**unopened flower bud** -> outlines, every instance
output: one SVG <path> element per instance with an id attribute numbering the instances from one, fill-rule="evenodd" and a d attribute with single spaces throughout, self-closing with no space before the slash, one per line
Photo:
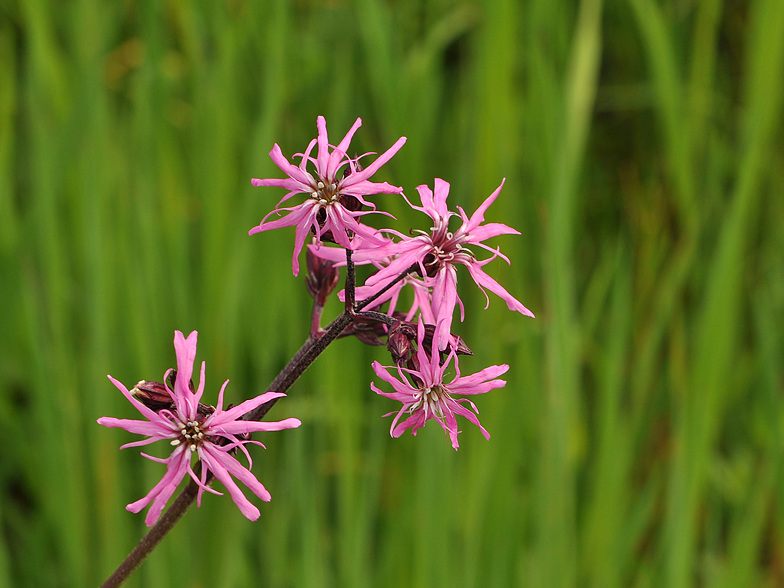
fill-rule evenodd
<path id="1" fill-rule="evenodd" d="M 343 194 L 340 198 L 340 202 L 346 209 L 350 211 L 355 212 L 359 211 L 363 209 L 363 205 L 358 199 L 353 196 Z"/>
<path id="2" fill-rule="evenodd" d="M 391 327 L 388 337 L 387 347 L 392 357 L 393 361 L 396 365 L 403 365 L 413 358 L 414 352 L 411 343 L 416 340 L 417 334 L 416 324 L 408 322 L 402 321 Z"/>
<path id="3" fill-rule="evenodd" d="M 324 306 L 328 297 L 334 290 L 339 282 L 340 276 L 339 270 L 335 268 L 333 262 L 318 257 L 308 248 L 306 252 L 308 275 L 306 278 L 306 285 L 309 293 L 319 306 Z"/>
<path id="4" fill-rule="evenodd" d="M 457 355 L 469 355 L 473 356 L 474 355 L 472 351 L 464 342 L 460 337 L 456 337 L 457 345 L 455 350 Z"/>
<path id="5" fill-rule="evenodd" d="M 163 409 L 170 409 L 173 403 L 172 399 L 164 384 L 159 382 L 140 380 L 130 392 L 135 397 L 143 404 L 152 410 L 157 412 Z"/>
<path id="6" fill-rule="evenodd" d="M 160 382 L 141 380 L 134 387 L 130 392 L 143 404 L 157 413 L 163 410 L 175 410 L 176 406 L 169 391 L 165 385 Z M 199 403 L 197 409 L 197 414 L 203 417 L 210 415 L 215 411 L 214 407 Z M 174 389 L 177 374 L 177 370 L 171 370 L 168 377 L 169 389 Z M 189 389 L 194 392 L 192 380 L 189 384 Z"/>

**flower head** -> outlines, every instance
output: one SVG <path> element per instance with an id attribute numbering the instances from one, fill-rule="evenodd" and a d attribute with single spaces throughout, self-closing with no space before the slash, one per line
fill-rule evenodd
<path id="1" fill-rule="evenodd" d="M 373 228 L 358 222 L 359 217 L 375 210 L 375 206 L 365 200 L 365 196 L 381 193 L 402 193 L 402 188 L 385 183 L 370 182 L 369 178 L 401 148 L 407 139 L 403 136 L 391 147 L 364 170 L 358 164 L 358 158 L 352 159 L 347 155 L 350 141 L 362 122 L 359 117 L 341 142 L 330 150 L 325 119 L 320 115 L 317 120 L 318 138 L 311 141 L 305 153 L 294 155 L 301 158 L 299 166 L 289 163 L 283 155 L 279 146 L 275 144 L 270 154 L 273 161 L 288 177 L 283 179 L 252 179 L 253 186 L 273 186 L 286 188 L 289 192 L 282 198 L 274 210 L 266 216 L 258 226 L 250 230 L 251 234 L 286 226 L 296 226 L 295 246 L 292 265 L 294 276 L 299 272 L 298 256 L 310 231 L 314 233 L 318 243 L 329 233 L 334 241 L 345 248 L 352 249 L 352 237 L 359 234 L 368 245 L 381 245 L 383 241 Z M 308 195 L 308 199 L 300 205 L 281 208 L 281 204 L 293 196 L 300 193 Z M 282 211 L 288 212 L 284 217 L 270 221 L 266 220 L 273 214 L 280 215 Z M 315 175 L 307 170 L 308 161 L 315 166 Z M 316 143 L 318 147 L 317 157 L 313 158 L 310 154 Z M 361 206 L 369 206 L 372 211 L 360 211 Z"/>
<path id="2" fill-rule="evenodd" d="M 198 389 L 193 392 L 191 381 L 197 343 L 197 332 L 193 331 L 186 339 L 180 331 L 175 331 L 174 343 L 177 359 L 177 370 L 173 390 L 166 384 L 162 385 L 171 398 L 171 407 L 155 410 L 137 398 L 135 386 L 131 392 L 120 382 L 109 376 L 111 381 L 147 420 L 118 419 L 111 417 L 98 418 L 98 423 L 108 427 L 118 427 L 149 438 L 123 445 L 121 449 L 149 444 L 159 440 L 167 440 L 174 449 L 169 458 L 161 459 L 142 453 L 147 459 L 168 465 L 163 477 L 145 497 L 127 506 L 127 510 L 136 513 L 152 503 L 145 520 L 147 526 L 152 526 L 158 519 L 164 507 L 187 473 L 199 485 L 198 502 L 200 506 L 203 491 L 221 494 L 208 486 L 206 481 L 208 470 L 223 484 L 242 513 L 251 520 L 256 520 L 261 513 L 244 495 L 231 476 L 237 478 L 262 500 L 269 501 L 271 496 L 257 478 L 231 454 L 239 449 L 246 455 L 252 468 L 252 460 L 244 445 L 248 443 L 262 444 L 249 440 L 250 433 L 261 431 L 276 431 L 300 426 L 300 420 L 292 418 L 277 422 L 261 422 L 242 420 L 242 416 L 258 406 L 285 394 L 268 392 L 223 411 L 223 396 L 228 380 L 221 386 L 217 408 L 205 407 L 200 402 L 205 383 L 205 363 L 202 362 Z M 201 478 L 196 476 L 191 466 L 191 458 L 194 454 L 202 461 Z"/>
<path id="3" fill-rule="evenodd" d="M 470 376 L 461 376 L 456 353 L 453 347 L 446 360 L 441 365 L 440 355 L 434 348 L 430 356 L 426 352 L 424 343 L 425 335 L 425 324 L 419 319 L 416 354 L 419 366 L 416 370 L 397 366 L 399 379 L 394 377 L 377 361 L 372 366 L 377 376 L 392 386 L 395 392 L 390 393 L 384 392 L 371 383 L 372 390 L 379 394 L 401 402 L 402 406 L 396 414 L 390 429 L 391 437 L 399 438 L 406 429 L 411 429 L 413 435 L 431 419 L 436 419 L 449 437 L 455 451 L 459 447 L 456 415 L 461 415 L 480 428 L 486 439 L 491 437 L 477 419 L 478 409 L 468 398 L 455 399 L 453 395 L 470 395 L 481 394 L 504 386 L 507 382 L 496 378 L 508 371 L 508 365 L 492 366 Z M 444 382 L 444 374 L 450 361 L 454 361 L 456 376 L 449 384 Z M 435 330 L 443 331 L 445 322 L 441 322 Z M 405 413 L 408 417 L 399 422 Z"/>
<path id="4" fill-rule="evenodd" d="M 381 289 L 392 279 L 413 265 L 418 264 L 426 286 L 432 287 L 432 310 L 437 323 L 443 321 L 447 324 L 439 339 L 439 349 L 446 349 L 455 306 L 459 304 L 463 319 L 463 306 L 457 292 L 457 279 L 456 264 L 465 265 L 474 281 L 485 294 L 489 306 L 486 288 L 498 295 L 506 302 L 509 309 L 534 318 L 533 314 L 481 268 L 496 257 L 500 257 L 509 263 L 509 259 L 497 249 L 492 249 L 481 241 L 503 234 L 519 234 L 519 232 L 501 223 L 483 223 L 485 212 L 498 196 L 505 181 L 485 200 L 469 219 L 462 207 L 457 207 L 463 224 L 453 233 L 449 229 L 450 218 L 459 214 L 448 211 L 446 202 L 450 185 L 446 181 L 436 178 L 433 192 L 426 184 L 417 187 L 422 203 L 421 207 L 408 203 L 415 209 L 428 215 L 434 221 L 429 233 L 419 231 L 419 235 L 412 237 L 397 233 L 402 240 L 374 250 L 358 251 L 354 260 L 359 263 L 366 259 L 395 258 L 391 263 L 368 279 L 365 285 L 371 289 L 362 291 L 364 295 L 369 296 Z M 477 259 L 469 245 L 477 246 L 492 252 L 492 256 L 484 260 Z"/>

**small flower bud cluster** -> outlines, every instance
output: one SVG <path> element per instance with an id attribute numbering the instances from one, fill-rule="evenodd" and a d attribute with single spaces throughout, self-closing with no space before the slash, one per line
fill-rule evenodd
<path id="1" fill-rule="evenodd" d="M 331 260 L 319 258 L 309 248 L 306 253 L 308 274 L 306 278 L 306 286 L 309 294 L 319 306 L 324 307 L 329 296 L 335 290 L 340 278 L 340 273 Z"/>

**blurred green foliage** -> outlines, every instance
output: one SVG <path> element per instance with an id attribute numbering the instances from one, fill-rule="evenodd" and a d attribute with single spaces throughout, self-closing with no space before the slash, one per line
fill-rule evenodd
<path id="1" fill-rule="evenodd" d="M 784 585 L 784 143 L 781 130 L 784 69 L 784 2 L 491 0 L 221 1 L 0 0 L 0 587 L 85 587 L 101 583 L 144 534 L 143 517 L 123 510 L 158 480 L 162 467 L 117 447 L 134 436 L 95 424 L 102 414 L 132 418 L 134 410 L 104 377 L 109 372 L 130 386 L 139 379 L 159 379 L 174 362 L 172 331 L 199 329 L 199 359 L 207 360 L 207 402 L 227 376 L 230 403 L 260 393 L 307 336 L 309 304 L 302 279 L 290 276 L 293 230 L 246 236 L 282 195 L 282 190 L 251 188 L 250 177 L 279 177 L 267 154 L 275 141 L 290 157 L 316 135 L 315 116 L 325 114 L 334 140 L 360 115 L 365 120 L 353 143 L 358 153 L 384 150 L 403 134 L 409 142 L 376 178 L 413 189 L 440 176 L 453 184 L 450 199 L 472 211 L 506 176 L 506 187 L 487 219 L 512 225 L 523 234 L 496 240 L 513 264 L 494 262 L 487 269 L 539 317 L 512 315 L 497 297 L 486 302 L 464 273 L 460 279 L 468 318 L 459 328 L 477 355 L 461 363 L 466 373 L 502 361 L 511 364 L 507 387 L 477 399 L 490 441 L 466 424 L 458 454 L 432 422 L 419 436 L 390 439 L 384 413 L 397 408 L 369 390 L 370 362 L 385 355 L 354 340 L 338 340 L 274 410 L 271 418 L 300 417 L 302 428 L 263 437 L 268 450 L 254 450 L 256 473 L 274 495 L 256 524 L 245 520 L 227 497 L 206 496 L 201 509 L 192 509 L 127 585 L 151 587 L 333 586 L 728 587 Z M 399 218 L 399 230 L 428 225 L 391 195 L 376 200 Z"/>

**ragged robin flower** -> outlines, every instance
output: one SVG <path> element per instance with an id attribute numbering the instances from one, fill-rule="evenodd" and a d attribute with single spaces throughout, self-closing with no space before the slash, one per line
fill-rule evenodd
<path id="1" fill-rule="evenodd" d="M 426 184 L 417 187 L 422 203 L 421 207 L 408 203 L 415 209 L 428 215 L 434 223 L 429 232 L 419 231 L 417 236 L 411 237 L 388 230 L 384 232 L 397 234 L 402 240 L 379 248 L 360 251 L 355 255 L 355 262 L 386 258 L 393 259 L 388 265 L 368 278 L 362 291 L 363 296 L 371 296 L 412 265 L 418 264 L 426 286 L 432 288 L 432 310 L 436 324 L 445 321 L 446 325 L 438 341 L 439 349 L 446 350 L 455 306 L 459 304 L 463 319 L 463 306 L 457 291 L 457 263 L 466 266 L 472 278 L 484 293 L 489 304 L 485 289 L 492 291 L 507 303 L 508 308 L 530 317 L 535 315 L 481 268 L 498 256 L 510 263 L 507 257 L 483 243 L 486 239 L 505 234 L 520 234 L 514 229 L 502 223 L 484 223 L 484 214 L 500 193 L 504 182 L 484 201 L 469 219 L 462 207 L 457 207 L 462 224 L 453 233 L 449 227 L 450 218 L 458 215 L 448 209 L 446 202 L 450 185 L 446 181 L 436 178 L 433 192 Z M 469 246 L 476 246 L 491 252 L 493 256 L 480 261 Z"/>
<path id="2" fill-rule="evenodd" d="M 131 392 L 120 382 L 109 376 L 111 381 L 147 420 L 137 420 L 103 417 L 98 419 L 99 424 L 109 427 L 117 427 L 149 438 L 122 445 L 121 449 L 149 444 L 161 440 L 167 440 L 173 448 L 171 455 L 165 460 L 142 453 L 147 459 L 167 465 L 167 472 L 145 497 L 126 506 L 127 510 L 136 513 L 152 503 L 145 520 L 147 526 L 152 526 L 158 519 L 167 502 L 187 474 L 199 485 L 197 501 L 200 506 L 203 491 L 221 494 L 207 485 L 207 476 L 209 471 L 223 484 L 242 513 L 251 520 L 256 520 L 260 514 L 258 508 L 249 501 L 234 481 L 233 477 L 245 484 L 256 496 L 265 501 L 270 501 L 270 494 L 250 471 L 252 461 L 245 445 L 249 443 L 262 444 L 249 439 L 249 433 L 279 430 L 298 427 L 302 423 L 294 417 L 277 422 L 262 422 L 242 420 L 242 416 L 260 405 L 285 394 L 269 392 L 253 398 L 227 410 L 223 410 L 223 396 L 228 380 L 221 386 L 217 407 L 206 409 L 200 403 L 205 384 L 205 363 L 202 362 L 198 389 L 193 392 L 191 381 L 197 343 L 197 332 L 193 331 L 186 339 L 180 331 L 175 331 L 174 343 L 177 359 L 177 369 L 173 390 L 167 383 L 163 385 L 173 404 L 169 407 L 155 409 L 150 407 L 149 390 L 142 390 L 143 403 L 136 396 L 136 387 Z M 191 459 L 194 455 L 202 462 L 201 476 L 197 477 L 191 465 Z M 231 453 L 241 450 L 249 461 L 249 467 L 245 468 Z M 166 405 L 159 390 L 153 390 L 157 401 L 156 408 Z"/>
<path id="3" fill-rule="evenodd" d="M 375 206 L 365 200 L 365 196 L 382 193 L 402 193 L 402 188 L 385 183 L 370 182 L 369 178 L 401 148 L 407 139 L 403 136 L 390 148 L 364 169 L 359 166 L 357 158 L 352 159 L 347 155 L 350 141 L 362 122 L 359 117 L 341 142 L 330 151 L 325 118 L 320 115 L 317 120 L 318 138 L 311 141 L 306 151 L 294 156 L 302 158 L 299 165 L 293 165 L 284 157 L 277 143 L 269 154 L 273 161 L 289 178 L 280 179 L 252 179 L 252 185 L 282 187 L 289 191 L 280 201 L 274 210 L 264 217 L 259 225 L 248 231 L 250 235 L 285 226 L 296 226 L 295 243 L 292 265 L 294 276 L 298 275 L 299 267 L 298 257 L 309 233 L 313 232 L 319 245 L 328 233 L 334 242 L 348 249 L 353 249 L 352 240 L 355 235 L 361 236 L 366 245 L 379 246 L 385 242 L 374 228 L 359 222 L 359 217 L 375 211 Z M 304 203 L 291 207 L 280 207 L 283 203 L 297 194 L 308 195 Z M 316 143 L 319 149 L 315 158 L 310 155 Z M 315 165 L 315 175 L 308 170 L 308 163 Z M 282 218 L 269 220 L 271 216 L 286 213 Z M 361 210 L 363 205 L 373 209 L 368 211 Z"/>
<path id="4" fill-rule="evenodd" d="M 508 370 L 509 365 L 495 365 L 468 376 L 462 376 L 459 369 L 457 355 L 453 347 L 442 365 L 438 351 L 427 355 L 425 348 L 425 326 L 420 318 L 417 337 L 417 356 L 419 368 L 415 370 L 397 365 L 398 379 L 391 375 L 386 368 L 376 361 L 372 366 L 377 376 L 393 387 L 394 393 L 383 392 L 371 382 L 371 389 L 381 395 L 401 402 L 402 406 L 399 411 L 390 413 L 384 416 L 396 415 L 389 429 L 392 437 L 400 437 L 406 429 L 411 429 L 413 435 L 431 419 L 437 420 L 448 436 L 454 449 L 458 450 L 458 428 L 456 416 L 460 414 L 478 427 L 487 440 L 491 437 L 477 419 L 478 409 L 468 398 L 455 398 L 456 395 L 472 395 L 481 394 L 504 386 L 507 382 L 497 378 Z M 454 362 L 455 376 L 449 384 L 444 381 L 444 375 L 450 362 Z M 445 328 L 443 320 L 436 328 L 437 333 Z"/>

